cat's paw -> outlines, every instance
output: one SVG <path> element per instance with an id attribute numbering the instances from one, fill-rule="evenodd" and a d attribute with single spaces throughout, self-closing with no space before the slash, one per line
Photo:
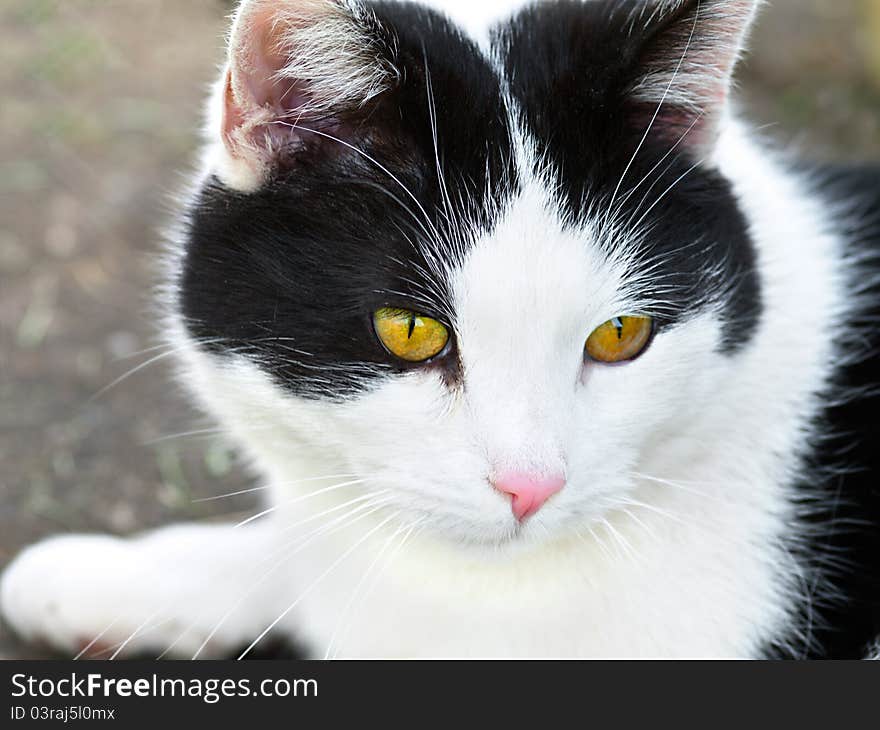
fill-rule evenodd
<path id="1" fill-rule="evenodd" d="M 112 597 L 108 594 L 126 561 L 128 546 L 123 540 L 102 536 L 65 536 L 47 540 L 26 549 L 9 565 L 0 577 L 0 613 L 7 624 L 23 639 L 32 643 L 44 644 L 65 653 L 75 654 L 91 644 L 92 650 L 107 647 L 120 636 L 121 618 L 130 626 L 137 618 L 132 615 L 125 616 L 125 596 L 123 591 Z"/>
<path id="2" fill-rule="evenodd" d="M 25 641 L 44 644 L 69 655 L 88 649 L 83 656 L 113 657 L 154 656 L 210 658 L 228 656 L 231 649 L 250 642 L 274 615 L 275 588 L 271 582 L 255 579 L 255 561 L 265 554 L 267 543 L 261 532 L 222 525 L 178 525 L 131 538 L 76 535 L 53 538 L 24 550 L 0 576 L 0 617 Z"/>

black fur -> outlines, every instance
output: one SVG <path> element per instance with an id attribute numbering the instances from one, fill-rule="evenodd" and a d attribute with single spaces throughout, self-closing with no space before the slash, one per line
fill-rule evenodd
<path id="1" fill-rule="evenodd" d="M 696 313 L 709 296 L 720 295 L 726 320 L 724 350 L 731 353 L 750 340 L 761 313 L 760 286 L 747 223 L 738 207 L 729 183 L 710 168 L 694 165 L 700 162 L 686 135 L 673 154 L 666 156 L 695 119 L 695 112 L 667 110 L 650 125 L 658 105 L 633 104 L 630 90 L 643 70 L 642 59 L 649 47 L 656 56 L 656 47 L 670 29 L 631 24 L 630 2 L 568 2 L 532 6 L 499 32 L 497 42 L 505 49 L 506 73 L 526 125 L 553 166 L 565 205 L 575 221 L 613 201 L 625 228 L 633 227 L 658 198 L 664 197 L 645 219 L 651 226 L 639 251 L 644 261 L 660 261 L 651 292 L 671 305 L 657 321 L 661 328 Z M 675 68 L 685 49 L 675 42 L 664 49 L 670 70 Z M 668 117 L 684 119 L 670 136 Z M 707 280 L 706 271 L 718 271 L 721 276 Z M 652 130 L 639 149 L 649 124 Z"/>
<path id="2" fill-rule="evenodd" d="M 402 185 L 361 155 L 336 142 L 322 138 L 283 167 L 256 194 L 238 194 L 213 181 L 202 190 L 189 213 L 190 232 L 180 284 L 182 310 L 194 335 L 211 340 L 216 351 L 234 350 L 258 357 L 278 380 L 299 395 L 341 396 L 368 385 L 376 376 L 413 367 L 389 356 L 372 333 L 371 312 L 382 306 L 411 308 L 449 322 L 452 313 L 445 279 L 434 277 L 424 252 L 429 249 L 442 261 L 454 260 L 459 250 L 446 235 L 447 219 L 470 221 L 477 229 L 489 227 L 491 206 L 508 198 L 517 181 L 510 163 L 510 138 L 497 77 L 476 49 L 446 19 L 416 6 L 376 5 L 380 24 L 394 27 L 401 83 L 345 124 L 352 138 L 346 140 L 380 162 Z M 429 108 L 428 77 L 433 91 L 446 195 L 439 184 Z M 454 376 L 457 362 L 453 347 L 444 361 L 433 364 Z M 490 178 L 496 201 L 485 200 Z"/>
<path id="3" fill-rule="evenodd" d="M 366 107 L 343 115 L 345 139 L 377 160 L 418 198 L 418 205 L 388 174 L 346 146 L 316 135 L 312 144 L 283 154 L 273 178 L 255 194 L 239 194 L 213 181 L 200 193 L 189 214 L 190 232 L 181 279 L 181 305 L 192 332 L 216 351 L 247 352 L 289 389 L 303 396 L 340 397 L 369 386 L 377 377 L 413 367 L 390 357 L 373 336 L 370 315 L 378 306 L 410 307 L 448 322 L 454 318 L 446 280 L 432 271 L 424 251 L 450 266 L 470 241 L 452 245 L 447 221 L 468 220 L 476 230 L 491 230 L 494 215 L 518 188 L 506 105 L 499 76 L 476 48 L 440 15 L 414 5 L 375 4 L 384 39 L 376 48 L 392 49 L 402 82 Z M 639 49 L 658 35 L 631 36 L 621 15 L 611 12 L 616 3 L 562 3 L 525 12 L 498 34 L 510 90 L 543 154 L 553 162 L 565 204 L 575 221 L 583 215 L 586 201 L 609 201 L 645 130 L 644 114 L 636 113 L 626 92 L 639 70 Z M 667 303 L 657 319 L 659 329 L 691 316 L 715 293 L 723 298 L 726 323 L 724 348 L 731 353 L 748 340 L 760 314 L 760 294 L 746 225 L 726 181 L 709 169 L 691 169 L 695 162 L 684 151 L 671 156 L 621 208 L 623 220 L 636 219 L 668 188 L 678 183 L 650 214 L 651 229 L 639 251 L 644 260 L 660 263 L 650 294 Z M 620 199 L 667 153 L 670 143 L 659 127 L 637 156 L 620 191 Z M 429 82 L 436 108 L 439 155 L 449 201 L 439 183 L 430 118 Z M 455 347 L 435 364 L 453 381 L 460 376 Z M 722 272 L 718 279 L 705 280 L 708 269 Z"/>
<path id="4" fill-rule="evenodd" d="M 830 405 L 820 419 L 818 430 L 823 436 L 807 459 L 805 473 L 810 475 L 802 486 L 804 495 L 818 495 L 804 498 L 807 544 L 792 543 L 790 549 L 801 558 L 811 601 L 800 608 L 800 620 L 765 653 L 771 657 L 862 659 L 880 635 L 880 475 L 880 429 L 876 428 L 880 405 L 880 299 L 880 168 L 812 170 L 817 193 L 834 206 L 841 222 L 840 230 L 848 244 L 850 256 L 860 260 L 851 289 L 866 306 L 849 321 L 840 321 L 841 341 L 858 341 L 858 361 L 841 368 L 828 395 Z M 825 596 L 826 580 L 836 596 Z"/>

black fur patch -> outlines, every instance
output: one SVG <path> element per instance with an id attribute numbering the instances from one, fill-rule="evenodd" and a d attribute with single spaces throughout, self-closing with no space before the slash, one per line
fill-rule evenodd
<path id="1" fill-rule="evenodd" d="M 636 229 L 640 220 L 651 226 L 638 253 L 644 262 L 660 262 L 649 294 L 669 304 L 658 323 L 662 327 L 688 317 L 713 295 L 720 297 L 725 318 L 724 351 L 733 352 L 751 338 L 762 310 L 755 254 L 745 218 L 738 207 L 729 182 L 715 171 L 700 165 L 689 139 L 681 134 L 698 120 L 693 112 L 671 109 L 667 103 L 660 111 L 668 118 L 652 120 L 658 105 L 634 104 L 630 91 L 642 72 L 641 57 L 648 47 L 655 56 L 664 29 L 631 24 L 633 3 L 596 1 L 588 3 L 566 1 L 527 8 L 496 36 L 496 44 L 504 50 L 506 74 L 527 128 L 542 146 L 540 151 L 551 164 L 564 203 L 574 221 L 613 203 L 624 229 Z M 667 50 L 669 68 L 674 70 L 683 50 L 674 44 Z M 668 116 L 683 117 L 674 124 L 676 133 L 670 138 Z"/>
<path id="2" fill-rule="evenodd" d="M 284 385 L 300 395 L 334 397 L 368 386 L 377 376 L 413 367 L 390 357 L 372 333 L 372 312 L 383 306 L 415 309 L 448 322 L 451 308 L 446 280 L 433 269 L 430 259 L 453 262 L 462 248 L 447 235 L 447 219 L 469 221 L 477 228 L 489 228 L 492 207 L 484 192 L 491 186 L 497 204 L 511 194 L 517 179 L 511 164 L 511 144 L 498 78 L 470 41 L 441 16 L 416 6 L 380 4 L 375 6 L 381 27 L 395 36 L 395 58 L 403 79 L 397 87 L 346 119 L 347 142 L 376 160 L 385 170 L 347 146 L 319 136 L 300 156 L 292 152 L 270 181 L 254 194 L 236 194 L 214 180 L 201 191 L 189 213 L 189 236 L 181 279 L 181 307 L 191 332 L 216 352 L 241 351 L 255 358 Z M 445 185 L 439 183 L 430 109 L 435 106 L 439 157 Z M 454 378 L 457 361 L 454 346 L 443 362 L 434 363 Z"/>
<path id="3" fill-rule="evenodd" d="M 810 600 L 799 607 L 799 620 L 765 652 L 771 657 L 861 659 L 880 636 L 880 430 L 876 426 L 880 405 L 880 283 L 880 168 L 814 170 L 817 192 L 836 208 L 851 256 L 861 260 L 854 270 L 851 291 L 860 291 L 861 310 L 855 311 L 851 320 L 840 322 L 841 339 L 857 343 L 858 362 L 841 368 L 828 395 L 831 404 L 818 422 L 818 430 L 821 435 L 807 461 L 804 494 L 818 496 L 805 497 L 804 508 L 811 513 L 806 519 L 807 543 L 796 541 L 789 547 L 802 563 Z"/>

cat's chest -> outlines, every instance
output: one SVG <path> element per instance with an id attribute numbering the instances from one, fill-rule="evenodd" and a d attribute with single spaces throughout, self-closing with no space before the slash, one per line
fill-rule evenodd
<path id="1" fill-rule="evenodd" d="M 290 619 L 289 628 L 304 639 L 314 656 L 365 657 L 504 657 L 751 656 L 775 636 L 790 619 L 795 591 L 785 582 L 787 554 L 771 546 L 776 542 L 755 540 L 732 520 L 727 529 L 683 524 L 669 525 L 641 514 L 642 527 L 628 519 L 618 520 L 530 557 L 488 563 L 449 558 L 448 553 L 413 543 L 388 561 L 366 552 L 327 575 Z"/>

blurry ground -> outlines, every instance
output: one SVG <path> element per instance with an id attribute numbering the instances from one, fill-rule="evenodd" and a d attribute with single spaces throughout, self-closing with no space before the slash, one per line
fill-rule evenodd
<path id="1" fill-rule="evenodd" d="M 250 500 L 193 501 L 243 488 L 248 480 L 222 445 L 208 436 L 173 437 L 208 425 L 188 409 L 170 380 L 166 359 L 153 362 L 98 397 L 92 397 L 121 375 L 164 351 L 144 351 L 156 344 L 149 297 L 158 250 L 156 226 L 167 219 L 168 194 L 179 186 L 194 152 L 202 93 L 218 62 L 227 3 L 215 0 L 5 0 L 0 5 L 0 514 L 0 569 L 22 545 L 54 532 L 92 530 L 123 533 L 180 519 L 210 519 L 248 509 Z M 745 106 L 770 135 L 816 158 L 880 159 L 880 0 L 777 0 L 765 13 L 755 37 L 755 50 L 740 76 Z M 37 655 L 20 647 L 0 627 L 0 658 Z"/>

